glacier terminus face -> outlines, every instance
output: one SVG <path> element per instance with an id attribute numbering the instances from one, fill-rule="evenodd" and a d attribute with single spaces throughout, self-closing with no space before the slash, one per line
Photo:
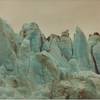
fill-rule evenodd
<path id="1" fill-rule="evenodd" d="M 15 33 L 11 27 L 4 20 L 0 19 L 0 99 L 54 99 L 96 99 L 100 98 L 100 34 L 96 32 L 88 37 L 88 41 L 83 31 L 78 27 L 76 27 L 76 28 L 73 41 L 70 37 L 70 35 L 69 30 L 66 30 L 59 35 L 55 34 L 52 34 L 47 37 L 42 33 L 39 27 L 35 22 L 29 23 L 25 23 L 22 27 L 20 33 Z"/>

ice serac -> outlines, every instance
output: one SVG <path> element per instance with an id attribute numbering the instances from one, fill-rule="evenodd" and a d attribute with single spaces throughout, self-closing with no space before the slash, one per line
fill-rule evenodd
<path id="1" fill-rule="evenodd" d="M 88 47 L 88 43 L 86 38 L 84 34 L 79 27 L 76 27 L 76 33 L 74 35 L 73 48 L 74 48 L 73 53 L 74 53 L 73 56 L 78 62 L 79 64 L 79 69 L 82 70 L 91 70 L 90 66 L 88 65 L 90 64 L 89 61 L 89 53 L 88 49 L 89 51 Z"/>
<path id="2" fill-rule="evenodd" d="M 27 38 L 30 42 L 30 47 L 32 51 L 36 52 L 40 52 L 41 44 L 42 46 L 41 41 L 41 32 L 38 25 L 35 23 L 28 23 L 24 24 L 22 28 L 21 33 L 20 33 L 23 38 Z"/>
<path id="3" fill-rule="evenodd" d="M 65 30 L 67 31 L 62 32 L 61 36 L 59 40 L 58 45 L 60 49 L 63 56 L 68 60 L 70 60 L 72 56 L 73 50 L 71 37 L 70 39 L 69 34 L 69 30 Z"/>
<path id="4" fill-rule="evenodd" d="M 53 57 L 54 61 L 57 65 L 60 71 L 64 74 L 65 72 L 65 74 L 69 71 L 70 67 L 67 68 L 68 64 L 67 60 L 63 54 L 62 53 L 62 52 L 59 47 L 59 36 L 52 34 L 50 37 L 49 42 L 48 46 L 49 44 L 49 51 L 48 51 L 51 56 Z"/>
<path id="5" fill-rule="evenodd" d="M 15 52 L 14 54 L 13 43 L 15 42 L 14 37 L 14 33 L 12 29 L 10 27 L 4 20 L 0 19 L 0 42 L 1 40 L 0 45 L 0 65 L 7 63 L 10 61 L 10 62 L 14 62 L 13 61 L 15 57 L 14 56 Z"/>
<path id="6" fill-rule="evenodd" d="M 95 72 L 98 74 L 100 74 L 100 66 L 99 68 L 100 64 L 100 35 L 93 35 L 89 37 L 89 45 L 91 49 L 91 56 L 93 60 Z"/>
<path id="7" fill-rule="evenodd" d="M 35 57 L 38 55 L 41 55 L 40 52 L 42 50 L 42 46 L 45 38 L 43 34 L 41 34 L 41 32 L 37 24 L 35 23 L 31 23 L 29 24 L 24 24 L 21 31 L 22 40 L 18 54 L 20 64 L 19 65 L 20 69 L 19 69 L 23 77 L 24 75 L 28 76 L 28 79 L 31 80 L 31 83 L 39 84 L 43 85 L 41 84 L 48 82 L 49 79 L 50 81 L 50 79 L 52 75 L 51 73 L 50 75 L 47 73 L 50 73 L 50 70 L 46 70 L 46 65 L 44 65 L 42 61 L 41 63 L 39 59 L 42 59 L 41 56 L 39 56 L 40 58 Z M 28 71 L 26 74 L 27 69 Z"/>

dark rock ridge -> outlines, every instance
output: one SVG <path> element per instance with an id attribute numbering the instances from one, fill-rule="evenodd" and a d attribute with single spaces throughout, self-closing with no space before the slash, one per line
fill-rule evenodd
<path id="1" fill-rule="evenodd" d="M 61 35 L 52 34 L 46 38 L 44 34 L 41 31 L 39 27 L 36 23 L 27 23 L 23 25 L 21 30 L 19 34 L 14 32 L 13 30 L 4 20 L 0 19 L 0 98 L 18 98 L 23 99 L 27 98 L 32 99 L 75 99 L 73 98 L 80 99 L 86 99 L 93 98 L 95 99 L 100 98 L 100 44 L 100 36 L 98 32 L 93 33 L 95 34 L 89 35 L 88 41 L 82 30 L 78 27 L 76 27 L 76 28 L 73 41 L 71 40 L 69 30 L 65 30 L 65 31 L 61 33 Z"/>

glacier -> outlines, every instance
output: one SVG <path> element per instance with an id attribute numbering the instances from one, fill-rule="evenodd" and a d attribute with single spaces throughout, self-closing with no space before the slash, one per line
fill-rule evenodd
<path id="1" fill-rule="evenodd" d="M 15 33 L 14 31 L 6 21 L 0 18 L 0 99 L 96 99 L 100 98 L 100 51 L 100 37 L 99 33 L 96 32 L 88 37 L 88 40 L 86 37 L 83 31 L 78 27 L 76 27 L 73 40 L 70 37 L 69 29 L 64 31 L 59 35 L 55 34 L 50 34 L 47 38 L 42 32 L 39 27 L 37 23 L 34 22 L 28 23 L 23 24 L 21 31 L 19 33 Z"/>

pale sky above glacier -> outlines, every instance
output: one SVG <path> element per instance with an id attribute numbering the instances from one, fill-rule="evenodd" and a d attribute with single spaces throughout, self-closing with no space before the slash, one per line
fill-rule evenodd
<path id="1" fill-rule="evenodd" d="M 43 33 L 47 34 L 54 33 L 58 34 L 67 29 L 68 29 L 72 30 L 69 32 L 73 33 L 75 29 L 75 26 L 80 26 L 83 31 L 84 31 L 86 35 L 95 31 L 96 31 L 100 32 L 100 0 L 0 0 L 0 17 L 1 17 L 6 20 L 12 26 L 15 31 L 19 32 L 23 23 L 30 22 L 34 22 L 38 23 Z"/>

